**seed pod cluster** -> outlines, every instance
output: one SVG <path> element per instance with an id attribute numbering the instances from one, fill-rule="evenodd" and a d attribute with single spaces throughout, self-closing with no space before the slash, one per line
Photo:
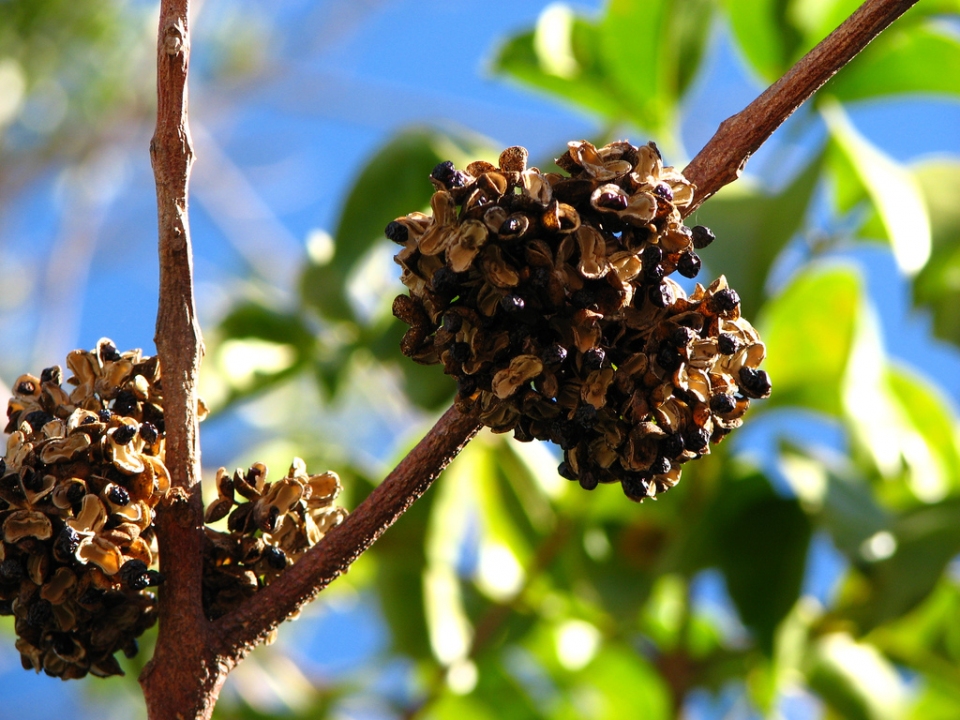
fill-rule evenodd
<path id="1" fill-rule="evenodd" d="M 63 371 L 58 365 L 45 369 L 39 377 L 27 374 L 17 378 L 7 410 L 9 436 L 5 455 L 0 461 L 0 614 L 13 615 L 23 667 L 65 679 L 122 674 L 114 654 L 120 649 L 130 658 L 137 652 L 136 638 L 156 621 L 156 597 L 147 588 L 160 582 L 160 574 L 150 568 L 155 561 L 154 508 L 171 484 L 164 462 L 163 388 L 157 357 L 142 357 L 139 350 L 121 353 L 109 339 L 101 339 L 93 351 L 74 350 L 65 361 L 72 375 L 63 387 Z"/>
<path id="2" fill-rule="evenodd" d="M 515 146 L 502 152 L 497 166 L 479 160 L 458 171 L 451 162 L 441 163 L 432 172 L 431 214 L 413 212 L 388 224 L 386 236 L 403 247 L 396 256 L 408 294 L 395 298 L 393 313 L 410 326 L 401 343 L 401 352 L 419 363 L 441 363 L 458 384 L 457 405 L 463 411 L 476 410 L 482 422 L 496 432 L 513 431 L 518 439 L 555 441 L 565 453 L 558 472 L 592 490 L 598 483 L 621 482 L 626 496 L 638 501 L 661 493 L 678 482 L 681 464 L 704 454 L 742 421 L 750 399 L 768 396 L 771 380 L 759 366 L 766 351 L 754 328 L 740 316 L 739 298 L 722 277 L 707 287 L 698 284 L 689 297 L 669 275 L 696 276 L 701 266 L 697 252 L 715 239 L 709 228 L 684 226 L 680 210 L 693 200 L 694 188 L 675 168 L 665 167 L 656 146 L 616 142 L 600 148 L 578 140 L 555 162 L 566 174 L 526 168 L 527 150 Z"/>
<path id="3" fill-rule="evenodd" d="M 333 471 L 310 476 L 302 459 L 295 457 L 286 476 L 275 482 L 266 482 L 267 467 L 258 462 L 247 470 L 237 469 L 232 476 L 223 467 L 218 470 L 216 480 L 218 499 L 209 505 L 206 512 L 206 523 L 212 523 L 227 517 L 227 532 L 206 528 L 203 591 L 205 611 L 210 620 L 221 617 L 275 578 L 321 539 L 329 529 L 341 523 L 347 512 L 333 504 L 342 489 L 339 477 Z"/>

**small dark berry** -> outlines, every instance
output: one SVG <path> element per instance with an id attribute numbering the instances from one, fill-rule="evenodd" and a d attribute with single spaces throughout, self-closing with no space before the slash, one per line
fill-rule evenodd
<path id="1" fill-rule="evenodd" d="M 110 409 L 105 409 L 98 410 L 98 417 L 99 421 L 105 423 L 109 423 L 113 413 Z"/>
<path id="2" fill-rule="evenodd" d="M 663 255 L 661 247 L 657 245 L 649 245 L 641 252 L 641 260 L 644 267 L 658 264 L 662 261 Z"/>
<path id="3" fill-rule="evenodd" d="M 460 286 L 458 275 L 450 267 L 443 266 L 436 271 L 431 279 L 431 286 L 436 293 L 446 296 L 452 296 L 457 294 Z"/>
<path id="4" fill-rule="evenodd" d="M 556 365 L 565 361 L 568 355 L 566 348 L 556 342 L 548 346 L 541 351 L 540 358 L 545 365 Z"/>
<path id="5" fill-rule="evenodd" d="M 0 583 L 10 584 L 20 582 L 25 576 L 25 572 L 22 563 L 17 558 L 8 558 L 0 562 Z"/>
<path id="6" fill-rule="evenodd" d="M 653 189 L 651 193 L 658 197 L 672 202 L 674 197 L 672 189 L 664 183 L 658 183 Z"/>
<path id="7" fill-rule="evenodd" d="M 35 394 L 37 388 L 34 382 L 25 380 L 18 384 L 15 390 L 16 393 L 22 395 L 31 395 Z"/>
<path id="8" fill-rule="evenodd" d="M 696 253 L 692 251 L 681 255 L 677 264 L 677 271 L 683 276 L 687 278 L 695 278 L 698 274 L 701 268 L 701 261 L 699 257 Z"/>
<path id="9" fill-rule="evenodd" d="M 125 506 L 129 504 L 130 500 L 129 492 L 124 488 L 118 485 L 114 485 L 110 490 L 107 496 L 108 501 L 116 505 Z"/>
<path id="10" fill-rule="evenodd" d="M 52 606 L 50 602 L 44 599 L 36 599 L 30 606 L 28 610 L 26 619 L 28 624 L 32 626 L 41 628 L 47 624 L 53 617 Z"/>
<path id="11" fill-rule="evenodd" d="M 81 502 L 86 493 L 85 487 L 79 483 L 71 483 L 66 492 L 67 500 L 72 506 L 80 502 Z"/>
<path id="12" fill-rule="evenodd" d="M 706 430 L 696 426 L 684 433 L 684 441 L 685 449 L 698 454 L 702 453 L 708 448 L 709 440 L 709 435 Z"/>
<path id="13" fill-rule="evenodd" d="M 134 415 L 139 405 L 139 402 L 134 394 L 128 390 L 124 390 L 119 392 L 114 400 L 112 410 L 116 413 L 126 416 L 130 416 Z"/>
<path id="14" fill-rule="evenodd" d="M 593 405 L 586 403 L 577 408 L 573 417 L 573 421 L 576 425 L 585 430 L 591 429 L 597 423 L 597 410 Z"/>
<path id="15" fill-rule="evenodd" d="M 589 349 L 583 353 L 582 360 L 583 369 L 588 372 L 599 370 L 603 366 L 606 356 L 604 349 L 599 347 L 595 347 Z"/>
<path id="16" fill-rule="evenodd" d="M 579 480 L 579 483 L 582 488 L 589 491 L 595 489 L 599 483 L 598 479 L 595 474 L 587 470 L 582 470 Z"/>
<path id="17" fill-rule="evenodd" d="M 740 368 L 739 375 L 739 386 L 744 395 L 753 398 L 763 398 L 768 397 L 772 389 L 770 377 L 766 371 L 750 368 L 745 366 Z"/>
<path id="18" fill-rule="evenodd" d="M 651 465 L 649 472 L 654 475 L 662 475 L 670 471 L 672 467 L 672 464 L 668 458 L 659 455 Z"/>
<path id="19" fill-rule="evenodd" d="M 65 560 L 73 556 L 78 549 L 81 539 L 76 530 L 66 524 L 58 535 L 54 545 L 54 552 L 61 558 Z"/>
<path id="20" fill-rule="evenodd" d="M 109 342 L 105 342 L 100 347 L 99 352 L 100 358 L 102 362 L 115 362 L 121 360 L 121 356 L 115 345 Z"/>
<path id="21" fill-rule="evenodd" d="M 707 227 L 698 225 L 692 228 L 692 234 L 693 244 L 696 249 L 703 249 L 710 245 L 715 239 L 714 233 Z"/>
<path id="22" fill-rule="evenodd" d="M 726 333 L 721 333 L 718 338 L 718 349 L 721 354 L 728 355 L 735 354 L 740 348 L 740 343 L 734 335 Z"/>
<path id="23" fill-rule="evenodd" d="M 518 216 L 511 216 L 506 219 L 497 232 L 502 236 L 511 236 L 520 234 L 528 227 L 529 223 L 524 221 L 524 219 Z"/>
<path id="24" fill-rule="evenodd" d="M 463 321 L 460 314 L 452 312 L 447 312 L 442 317 L 442 326 L 445 331 L 452 334 L 456 333 L 461 329 Z"/>
<path id="25" fill-rule="evenodd" d="M 265 549 L 262 556 L 270 567 L 276 570 L 283 570 L 286 566 L 286 555 L 283 550 L 275 546 L 269 545 Z"/>
<path id="26" fill-rule="evenodd" d="M 648 299 L 654 307 L 662 308 L 666 308 L 673 304 L 675 297 L 671 288 L 665 284 L 661 283 L 650 288 L 648 292 Z"/>
<path id="27" fill-rule="evenodd" d="M 672 332 L 670 336 L 670 341 L 675 347 L 679 348 L 688 346 L 697 336 L 697 333 L 688 327 L 682 326 L 677 326 Z"/>
<path id="28" fill-rule="evenodd" d="M 385 234 L 388 239 L 398 244 L 403 245 L 407 242 L 409 235 L 407 227 L 401 223 L 396 221 L 392 221 L 385 227 Z"/>
<path id="29" fill-rule="evenodd" d="M 34 432 L 39 432 L 43 427 L 46 424 L 55 418 L 42 410 L 36 410 L 26 415 L 21 422 L 26 422 L 30 425 Z"/>
<path id="30" fill-rule="evenodd" d="M 720 393 L 711 397 L 710 402 L 710 408 L 713 412 L 721 415 L 729 413 L 735 409 L 737 404 L 736 399 L 732 394 Z"/>
<path id="31" fill-rule="evenodd" d="M 740 298 L 736 291 L 731 288 L 727 288 L 716 293 L 713 297 L 711 303 L 715 312 L 719 314 L 726 314 L 731 312 L 737 308 L 740 303 Z"/>
<path id="32" fill-rule="evenodd" d="M 150 579 L 147 573 L 147 566 L 142 560 L 134 559 L 129 559 L 121 567 L 119 573 L 119 578 L 123 584 L 134 590 L 144 590 L 149 584 Z"/>
<path id="33" fill-rule="evenodd" d="M 503 297 L 500 301 L 500 306 L 507 314 L 516 314 L 522 312 L 525 308 L 525 301 L 518 295 L 514 295 L 510 294 Z"/>
<path id="34" fill-rule="evenodd" d="M 138 434 L 138 428 L 128 424 L 122 424 L 114 430 L 112 437 L 115 443 L 119 445 L 126 445 Z"/>
<path id="35" fill-rule="evenodd" d="M 659 442 L 659 453 L 665 457 L 673 459 L 681 455 L 684 450 L 684 441 L 681 433 L 677 432 L 666 436 Z"/>
<path id="36" fill-rule="evenodd" d="M 449 350 L 451 358 L 456 362 L 463 363 L 470 359 L 472 354 L 469 343 L 463 342 L 456 342 L 451 345 Z"/>
<path id="37" fill-rule="evenodd" d="M 457 379 L 458 394 L 462 397 L 469 397 L 478 389 L 478 383 L 476 377 L 472 375 L 465 375 Z"/>
<path id="38" fill-rule="evenodd" d="M 131 638 L 123 645 L 122 650 L 126 659 L 133 659 L 138 653 L 139 648 L 136 638 Z"/>
<path id="39" fill-rule="evenodd" d="M 672 372 L 682 365 L 682 357 L 676 348 L 663 343 L 657 353 L 656 360 L 662 369 L 668 372 Z"/>
<path id="40" fill-rule="evenodd" d="M 450 161 L 445 161 L 436 165 L 430 175 L 430 177 L 449 189 L 463 187 L 466 183 L 466 176 L 461 172 L 456 170 L 454 164 Z"/>
<path id="41" fill-rule="evenodd" d="M 159 438 L 159 431 L 153 423 L 149 422 L 145 422 L 140 425 L 139 433 L 142 439 L 149 445 L 156 443 Z"/>
<path id="42" fill-rule="evenodd" d="M 619 193 L 609 192 L 604 192 L 599 195 L 596 201 L 596 207 L 617 211 L 626 209 L 628 205 L 628 200 L 627 196 Z"/>
<path id="43" fill-rule="evenodd" d="M 633 473 L 624 477 L 621 482 L 622 488 L 626 496 L 633 499 L 641 499 L 648 496 L 649 480 L 650 479 L 640 474 Z"/>
<path id="44" fill-rule="evenodd" d="M 57 385 L 60 385 L 62 381 L 62 369 L 58 366 L 53 366 L 43 370 L 40 377 L 41 383 L 51 382 Z"/>
<path id="45" fill-rule="evenodd" d="M 80 422 L 80 425 L 89 425 L 98 423 L 98 418 L 93 415 L 85 415 Z"/>
<path id="46" fill-rule="evenodd" d="M 576 475 L 570 467 L 566 461 L 560 463 L 558 467 L 558 474 L 562 477 L 569 480 L 573 481 L 578 479 Z"/>

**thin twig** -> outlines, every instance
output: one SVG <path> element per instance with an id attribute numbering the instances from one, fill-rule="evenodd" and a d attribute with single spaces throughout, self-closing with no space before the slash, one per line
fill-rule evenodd
<path id="1" fill-rule="evenodd" d="M 687 216 L 721 188 L 737 179 L 751 156 L 788 117 L 895 20 L 919 0 L 868 0 L 832 33 L 794 65 L 785 75 L 739 113 L 722 122 L 717 132 L 684 170 L 684 176 L 698 187 L 694 202 L 683 211 Z"/>
<path id="2" fill-rule="evenodd" d="M 201 493 L 196 384 L 203 349 L 194 301 L 192 257 L 188 218 L 188 185 L 193 156 L 187 113 L 187 81 L 190 45 L 188 0 L 161 0 L 157 55 L 157 127 L 149 149 L 157 186 L 160 282 L 158 314 L 155 340 L 162 370 L 165 420 L 165 462 L 171 474 L 172 489 L 158 510 L 157 527 L 161 571 L 166 579 L 159 599 L 159 633 L 155 654 L 140 677 L 150 718 L 209 717 L 226 673 L 211 664 L 207 646 L 208 624 L 201 609 L 203 516 Z"/>

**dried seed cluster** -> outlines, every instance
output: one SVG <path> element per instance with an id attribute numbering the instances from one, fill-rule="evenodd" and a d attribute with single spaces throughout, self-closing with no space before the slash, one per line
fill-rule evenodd
<path id="1" fill-rule="evenodd" d="M 205 522 L 212 523 L 228 516 L 226 533 L 206 528 L 207 541 L 204 560 L 204 609 L 211 620 L 222 616 L 270 582 L 320 540 L 329 529 L 341 523 L 347 512 L 333 503 L 342 489 L 339 477 L 333 471 L 309 476 L 303 459 L 295 458 L 286 476 L 275 482 L 266 482 L 267 467 L 258 462 L 246 471 L 238 469 L 231 477 L 223 467 L 219 469 L 216 479 L 218 499 L 207 508 Z M 239 495 L 247 501 L 238 503 L 235 495 Z"/>
<path id="2" fill-rule="evenodd" d="M 678 483 L 681 464 L 709 452 L 709 447 L 739 425 L 751 399 L 769 395 L 770 377 L 758 367 L 766 352 L 754 328 L 740 316 L 739 298 L 722 277 L 706 288 L 699 284 L 689 297 L 668 276 L 675 272 L 693 279 L 701 267 L 696 251 L 714 240 L 713 232 L 704 227 L 685 228 L 680 210 L 692 201 L 695 188 L 674 168 L 664 167 L 657 146 L 617 142 L 598 149 L 586 141 L 577 141 L 555 162 L 567 175 L 526 168 L 527 150 L 513 146 L 502 153 L 497 167 L 479 160 L 459 171 L 448 161 L 433 170 L 432 214 L 415 212 L 389 223 L 385 235 L 402 247 L 396 258 L 410 294 L 396 297 L 393 314 L 411 326 L 400 345 L 405 355 L 423 364 L 440 363 L 458 382 L 457 405 L 463 410 L 478 409 L 480 420 L 496 432 L 513 431 L 518 440 L 550 439 L 564 450 L 559 472 L 590 490 L 601 482 L 621 482 L 626 495 L 635 500 L 653 497 Z"/>
<path id="3" fill-rule="evenodd" d="M 62 388 L 63 374 L 59 365 L 45 369 L 39 377 L 24 374 L 16 380 L 7 410 L 7 453 L 0 461 L 0 614 L 13 615 L 23 667 L 65 679 L 122 674 L 114 653 L 121 649 L 129 658 L 137 652 L 136 638 L 156 621 L 155 596 L 145 588 L 161 581 L 158 572 L 149 569 L 155 560 L 154 508 L 171 483 L 164 462 L 164 431 L 161 378 L 157 357 L 141 357 L 140 350 L 120 353 L 110 340 L 101 339 L 94 351 L 73 351 L 65 361 L 73 375 Z"/>

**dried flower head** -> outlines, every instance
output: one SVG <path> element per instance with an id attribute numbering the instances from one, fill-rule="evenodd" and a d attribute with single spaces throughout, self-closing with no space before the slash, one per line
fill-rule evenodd
<path id="1" fill-rule="evenodd" d="M 0 462 L 0 611 L 14 616 L 23 667 L 66 679 L 93 675 L 106 676 L 122 672 L 114 655 L 119 649 L 129 656 L 136 652 L 136 638 L 156 621 L 156 599 L 146 588 L 161 581 L 159 574 L 148 568 L 155 563 L 154 508 L 170 486 L 169 474 L 164 464 L 163 395 L 159 364 L 155 357 L 142 357 L 139 350 L 121 353 L 110 340 L 101 339 L 93 351 L 73 350 L 65 361 L 72 375 L 63 388 L 63 373 L 59 365 L 45 369 L 39 376 L 23 375 L 15 381 L 7 412 L 7 450 Z"/>
<path id="2" fill-rule="evenodd" d="M 440 363 L 458 382 L 457 404 L 463 411 L 476 410 L 482 422 L 496 432 L 512 431 L 519 440 L 543 439 L 558 443 L 565 455 L 559 473 L 592 490 L 598 483 L 621 482 L 627 496 L 637 501 L 658 495 L 678 482 L 681 464 L 709 452 L 709 446 L 740 425 L 750 399 L 769 396 L 771 379 L 758 367 L 766 352 L 754 328 L 740 316 L 739 298 L 722 277 L 706 288 L 698 283 L 689 297 L 669 276 L 696 277 L 702 264 L 696 252 L 715 239 L 709 228 L 684 226 L 680 210 L 692 202 L 695 188 L 675 168 L 665 166 L 656 146 L 616 142 L 600 148 L 578 140 L 555 162 L 567 175 L 526 167 L 527 150 L 515 146 L 502 152 L 498 165 L 477 161 L 458 171 L 450 162 L 439 164 L 429 178 L 435 187 L 430 215 L 415 212 L 390 222 L 385 234 L 402 247 L 396 257 L 409 293 L 394 300 L 394 314 L 410 326 L 400 346 L 404 354 L 422 364 Z"/>

